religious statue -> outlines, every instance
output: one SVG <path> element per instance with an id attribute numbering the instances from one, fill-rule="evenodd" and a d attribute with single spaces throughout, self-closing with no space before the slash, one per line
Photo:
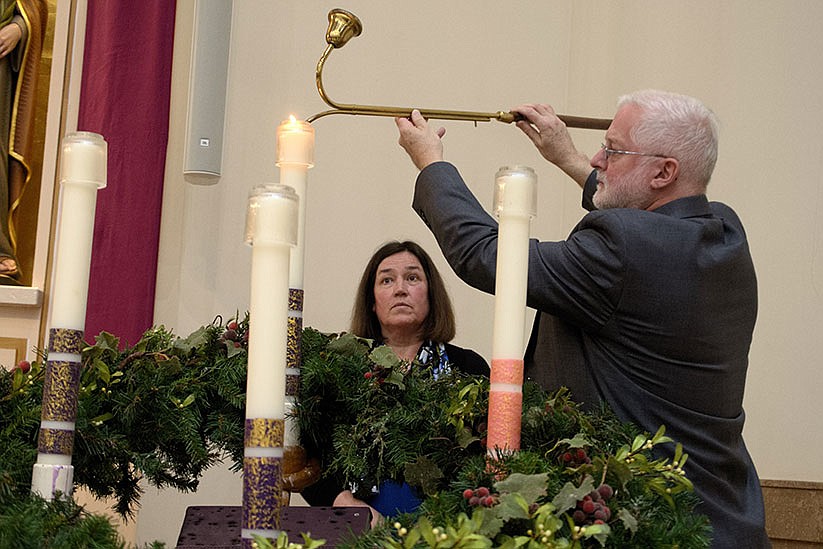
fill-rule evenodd
<path id="1" fill-rule="evenodd" d="M 19 285 L 20 271 L 16 255 L 16 225 L 15 213 L 31 175 L 31 158 L 33 146 L 33 132 L 38 74 L 48 16 L 48 8 L 45 0 L 0 0 L 0 285 Z"/>

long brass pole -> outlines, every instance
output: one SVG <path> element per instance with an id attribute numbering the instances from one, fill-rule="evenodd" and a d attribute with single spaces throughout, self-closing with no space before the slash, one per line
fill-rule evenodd
<path id="1" fill-rule="evenodd" d="M 310 123 L 322 117 L 335 114 L 396 117 L 410 117 L 413 108 L 406 107 L 375 106 L 339 103 L 332 100 L 326 92 L 323 84 L 322 73 L 325 62 L 332 50 L 343 46 L 351 38 L 360 34 L 362 26 L 358 18 L 345 10 L 335 9 L 329 13 L 329 27 L 326 37 L 328 44 L 316 65 L 316 85 L 321 98 L 334 109 L 319 112 L 306 120 Z M 490 112 L 458 111 L 422 108 L 418 109 L 425 118 L 463 121 L 484 122 L 495 120 L 506 123 L 512 123 L 518 119 L 514 113 L 502 111 Z M 561 115 L 557 116 L 569 127 L 606 130 L 612 121 L 608 119 Z"/>

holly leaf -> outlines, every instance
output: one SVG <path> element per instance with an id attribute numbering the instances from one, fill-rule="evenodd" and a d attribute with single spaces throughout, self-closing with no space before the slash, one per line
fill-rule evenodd
<path id="1" fill-rule="evenodd" d="M 513 473 L 509 477 L 494 484 L 495 489 L 502 493 L 519 493 L 527 503 L 526 508 L 530 504 L 535 502 L 541 497 L 546 496 L 546 488 L 548 477 L 548 473 L 531 474 Z"/>
<path id="2" fill-rule="evenodd" d="M 208 329 L 204 326 L 202 326 L 185 338 L 178 338 L 175 342 L 173 347 L 181 351 L 185 354 L 189 354 L 193 348 L 205 346 L 208 340 Z"/>
<path id="3" fill-rule="evenodd" d="M 476 531 L 477 534 L 483 535 L 493 540 L 500 532 L 505 524 L 505 522 L 498 514 L 494 512 L 494 508 L 489 509 L 481 508 L 476 508 L 473 513 L 472 518 L 479 522 L 479 526 Z"/>
<path id="4" fill-rule="evenodd" d="M 119 338 L 108 332 L 102 331 L 95 337 L 96 347 L 102 350 L 110 350 L 118 353 L 119 347 Z"/>
<path id="5" fill-rule="evenodd" d="M 327 349 L 344 355 L 355 356 L 366 356 L 369 348 L 367 344 L 370 340 L 365 339 L 346 333 L 344 333 L 328 342 Z"/>
<path id="6" fill-rule="evenodd" d="M 457 431 L 457 441 L 460 447 L 464 449 L 474 442 L 480 440 L 480 438 L 473 435 L 471 430 L 465 427 L 463 427 Z"/>
<path id="7" fill-rule="evenodd" d="M 571 448 L 582 448 L 591 445 L 590 440 L 581 433 L 577 433 L 572 439 L 567 438 L 561 439 L 557 441 L 557 442 L 550 451 L 550 452 L 554 450 L 564 444 Z"/>
<path id="8" fill-rule="evenodd" d="M 400 362 L 400 360 L 392 349 L 387 344 L 374 348 L 369 355 L 370 360 L 380 367 L 389 369 L 398 366 Z"/>
<path id="9" fill-rule="evenodd" d="M 235 345 L 234 341 L 227 340 L 224 342 L 227 350 L 227 357 L 230 358 L 242 353 L 246 352 L 242 345 Z"/>
<path id="10" fill-rule="evenodd" d="M 406 481 L 413 486 L 419 486 L 426 495 L 432 495 L 436 493 L 438 486 L 444 475 L 441 469 L 437 466 L 435 462 L 424 456 L 420 456 L 415 462 L 406 464 L 404 468 L 404 476 Z"/>
<path id="11" fill-rule="evenodd" d="M 633 533 L 637 531 L 638 522 L 636 518 L 627 510 L 624 508 L 622 508 L 618 511 L 617 516 L 627 530 Z"/>
<path id="12" fill-rule="evenodd" d="M 403 382 L 404 378 L 403 374 L 396 370 L 389 370 L 389 373 L 384 380 L 383 379 L 384 384 L 394 385 L 400 389 L 405 389 L 405 386 Z"/>
<path id="13" fill-rule="evenodd" d="M 592 524 L 586 526 L 584 537 L 587 538 L 594 538 L 604 547 L 611 530 L 608 524 L 604 523 L 605 524 Z"/>
<path id="14" fill-rule="evenodd" d="M 558 514 L 575 507 L 578 501 L 595 489 L 592 477 L 586 476 L 579 488 L 575 486 L 571 482 L 567 482 L 554 498 L 552 502 L 556 509 Z"/>
<path id="15" fill-rule="evenodd" d="M 629 482 L 633 476 L 631 469 L 629 465 L 613 456 L 609 456 L 607 464 L 608 478 L 611 479 L 613 484 L 622 488 Z"/>
<path id="16" fill-rule="evenodd" d="M 498 504 L 494 506 L 494 510 L 498 517 L 505 521 L 513 519 L 528 519 L 529 515 L 528 510 L 529 504 L 520 493 L 505 493 L 500 496 Z"/>

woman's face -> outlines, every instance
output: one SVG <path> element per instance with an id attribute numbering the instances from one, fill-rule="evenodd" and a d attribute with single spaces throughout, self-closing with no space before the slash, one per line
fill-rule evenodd
<path id="1" fill-rule="evenodd" d="M 416 256 L 407 250 L 387 257 L 379 264 L 375 275 L 374 294 L 375 302 L 374 309 L 384 334 L 403 332 L 410 334 L 419 332 L 429 312 L 428 285 L 422 265 Z"/>

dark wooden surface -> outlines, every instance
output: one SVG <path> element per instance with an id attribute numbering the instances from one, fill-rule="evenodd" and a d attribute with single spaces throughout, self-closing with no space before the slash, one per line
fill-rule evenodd
<path id="1" fill-rule="evenodd" d="M 370 515 L 367 508 L 349 507 L 285 507 L 281 516 L 281 530 L 288 533 L 291 543 L 303 543 L 302 533 L 310 534 L 313 539 L 326 539 L 326 547 L 334 547 L 343 537 L 362 532 L 367 529 L 370 521 Z M 243 509 L 239 506 L 189 506 L 187 510 L 177 543 L 177 549 L 235 549 L 242 547 L 240 535 Z"/>

